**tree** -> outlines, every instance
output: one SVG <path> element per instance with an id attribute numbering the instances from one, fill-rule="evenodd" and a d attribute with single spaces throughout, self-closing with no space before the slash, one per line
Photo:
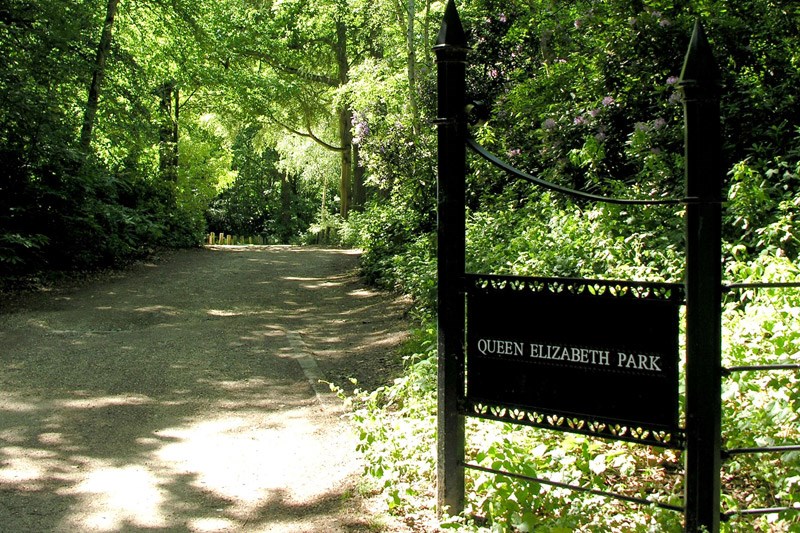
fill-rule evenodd
<path id="1" fill-rule="evenodd" d="M 352 146 L 352 112 L 349 102 L 337 96 L 349 82 L 351 65 L 360 53 L 358 19 L 352 15 L 349 3 L 344 0 L 329 0 L 324 2 L 293 0 L 274 5 L 267 16 L 263 7 L 249 6 L 243 9 L 230 7 L 227 33 L 231 36 L 221 48 L 227 51 L 225 57 L 220 58 L 232 83 L 247 86 L 240 105 L 288 133 L 309 138 L 327 149 L 338 153 L 340 158 L 339 184 L 340 214 L 345 218 L 353 206 L 353 191 L 358 195 L 356 204 L 361 203 L 363 183 L 353 178 L 362 178 Z M 335 141 L 325 139 L 335 137 Z"/>
<path id="2" fill-rule="evenodd" d="M 98 109 L 100 93 L 108 56 L 111 49 L 112 37 L 112 30 L 118 7 L 119 0 L 108 0 L 105 19 L 100 37 L 88 92 L 88 96 L 80 137 L 80 147 L 86 154 L 90 147 L 95 118 Z"/>
<path id="3" fill-rule="evenodd" d="M 162 179 L 168 182 L 176 183 L 178 179 L 179 155 L 178 151 L 179 139 L 180 93 L 174 81 L 168 81 L 159 86 L 155 92 L 159 99 L 160 122 L 159 131 L 159 171 Z"/>

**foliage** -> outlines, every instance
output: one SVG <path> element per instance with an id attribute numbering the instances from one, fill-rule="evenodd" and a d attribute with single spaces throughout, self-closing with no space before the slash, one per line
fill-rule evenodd
<path id="1" fill-rule="evenodd" d="M 158 246 L 196 246 L 205 230 L 265 235 L 271 242 L 336 242 L 364 249 L 361 268 L 368 281 L 413 295 L 418 315 L 427 324 L 435 318 L 435 68 L 432 47 L 445 2 L 406 0 L 162 1 L 120 2 L 89 149 L 78 142 L 106 7 L 83 0 L 8 0 L 0 14 L 0 275 L 17 276 L 43 269 L 83 269 L 124 263 Z M 792 3 L 761 0 L 625 1 L 461 0 L 458 4 L 470 41 L 468 87 L 471 98 L 487 103 L 490 117 L 471 134 L 515 166 L 559 184 L 600 194 L 640 198 L 681 198 L 683 194 L 682 104 L 677 82 L 694 18 L 702 17 L 722 70 L 724 155 L 729 167 L 725 182 L 725 273 L 733 281 L 797 279 L 800 155 L 800 43 L 797 29 L 800 12 Z M 679 281 L 683 276 L 683 213 L 672 207 L 595 205 L 534 189 L 493 171 L 481 160 L 470 158 L 467 206 L 468 269 L 481 272 Z M 355 416 L 374 474 L 397 510 L 428 506 L 432 480 L 434 349 L 433 334 L 427 329 L 409 350 L 407 374 L 393 386 L 354 396 Z M 477 461 L 578 482 L 586 486 L 623 488 L 631 473 L 644 474 L 629 490 L 672 501 L 680 491 L 674 458 L 665 453 L 498 425 L 473 423 L 470 452 Z M 627 530 L 678 527 L 672 514 L 500 478 L 472 474 L 470 508 L 479 520 L 454 519 L 461 528 Z M 725 310 L 726 366 L 797 360 L 797 299 L 792 291 L 729 292 Z M 731 446 L 798 441 L 796 375 L 743 372 L 727 377 L 725 436 Z M 759 461 L 740 455 L 726 462 L 727 509 L 798 502 L 797 453 Z M 771 515 L 753 520 L 738 517 L 729 528 L 797 529 L 798 518 Z"/>
<path id="2" fill-rule="evenodd" d="M 733 282 L 796 281 L 800 106 L 791 87 L 798 82 L 798 9 L 787 5 L 751 0 L 732 5 L 722 2 L 502 2 L 474 0 L 458 3 L 471 43 L 468 84 L 471 97 L 488 103 L 492 112 L 488 122 L 472 131 L 481 143 L 516 166 L 556 183 L 601 194 L 639 198 L 680 198 L 683 194 L 682 106 L 677 82 L 694 17 L 703 16 L 723 74 L 723 127 L 725 159 L 731 167 L 724 185 L 728 198 L 724 222 L 726 279 Z M 469 159 L 467 257 L 469 271 L 522 274 L 680 281 L 683 277 L 683 211 L 675 207 L 595 205 L 536 190 L 497 174 L 478 159 Z M 414 172 L 401 154 L 407 141 L 390 119 L 398 74 L 379 62 L 363 67 L 379 83 L 358 97 L 356 132 L 363 132 L 364 159 L 386 198 L 346 225 L 365 252 L 364 270 L 370 278 L 412 293 L 426 318 L 432 318 L 434 300 L 427 295 L 435 283 L 435 242 L 428 231 L 412 234 L 414 214 L 405 209 L 415 184 L 391 173 L 401 167 L 407 177 Z M 468 457 L 486 466 L 679 504 L 682 492 L 682 454 L 514 426 L 468 420 Z M 679 531 L 682 517 L 671 511 L 643 507 L 468 470 L 468 512 L 443 524 L 464 530 L 523 531 Z M 747 372 L 726 376 L 724 437 L 729 448 L 800 443 L 796 371 Z M 797 298 L 794 290 L 733 291 L 727 295 L 724 320 L 725 367 L 797 362 Z M 360 404 L 358 419 L 365 454 L 414 496 L 392 503 L 402 511 L 414 507 L 427 481 L 401 476 L 385 446 L 396 438 L 408 442 L 408 428 L 426 420 L 432 426 L 430 415 L 383 408 L 382 398 L 391 398 L 391 405 L 434 401 L 433 391 L 412 391 L 399 382 Z M 797 452 L 736 456 L 724 463 L 724 510 L 798 505 Z M 734 516 L 722 530 L 795 531 L 800 523 L 797 512 L 754 517 Z M 434 446 L 429 433 L 419 431 L 423 449 Z M 431 104 L 419 107 L 428 118 L 435 117 Z M 419 376 L 420 367 L 411 367 L 407 375 Z M 434 379 L 434 365 L 428 364 L 428 379 Z"/>
<path id="3" fill-rule="evenodd" d="M 412 244 L 416 242 L 416 249 L 420 254 L 418 268 L 420 272 L 427 269 L 422 264 L 431 261 L 430 247 L 431 240 L 426 233 L 429 229 L 430 222 L 426 213 L 420 213 L 407 204 L 391 205 L 374 201 L 368 205 L 363 213 L 353 213 L 342 230 L 343 244 L 365 248 L 360 265 L 362 273 L 368 281 L 387 288 L 405 289 L 417 283 L 430 286 L 431 280 L 415 282 L 401 273 L 410 272 L 416 267 L 404 267 L 400 258 Z M 424 298 L 423 294 L 414 292 L 414 296 Z"/>
<path id="4" fill-rule="evenodd" d="M 355 390 L 352 396 L 346 399 L 351 409 L 351 418 L 358 431 L 359 439 L 358 450 L 364 454 L 368 472 L 387 496 L 387 504 L 390 509 L 410 514 L 431 508 L 432 488 L 435 484 L 435 431 L 436 409 L 435 399 L 436 377 L 436 347 L 432 340 L 433 330 L 419 330 L 407 346 L 405 355 L 406 371 L 403 377 L 397 378 L 391 386 L 381 387 L 373 391 Z"/>
<path id="5" fill-rule="evenodd" d="M 795 132 L 792 150 L 786 154 L 763 159 L 753 157 L 737 162 L 730 171 L 730 182 L 726 220 L 730 233 L 737 236 L 731 240 L 736 243 L 735 251 L 740 257 L 744 254 L 757 257 L 763 252 L 786 257 L 796 258 L 800 249 L 797 233 L 797 211 L 800 200 L 797 195 L 800 172 L 800 130 Z"/>
<path id="6" fill-rule="evenodd" d="M 230 180 L 207 205 L 206 217 L 210 231 L 241 235 L 261 235 L 268 242 L 288 242 L 296 240 L 306 231 L 314 217 L 317 207 L 314 203 L 320 191 L 313 186 L 314 180 L 295 176 L 294 171 L 275 149 L 261 144 L 262 130 L 260 124 L 252 124 L 238 132 L 232 144 L 229 164 Z"/>
<path id="7" fill-rule="evenodd" d="M 432 213 L 433 206 L 431 201 L 435 184 L 435 155 L 432 129 L 420 130 L 406 102 L 407 80 L 389 65 L 368 60 L 353 71 L 347 95 L 354 108 L 354 142 L 360 146 L 362 156 L 361 163 L 368 172 L 368 183 L 378 191 L 382 199 L 391 196 L 412 203 L 412 207 L 420 213 Z M 425 71 L 428 77 L 420 77 L 419 82 L 432 90 L 417 96 L 416 109 L 429 116 L 433 113 L 430 95 L 434 93 L 431 84 L 430 71 Z"/>
<path id="8" fill-rule="evenodd" d="M 467 226 L 468 266 L 469 271 L 521 275 L 609 278 L 631 277 L 643 280 L 679 280 L 682 276 L 682 228 L 679 215 L 673 208 L 661 206 L 619 206 L 608 204 L 581 206 L 570 202 L 558 204 L 550 193 L 544 193 L 534 202 L 500 204 L 496 202 L 493 212 L 477 211 L 471 214 Z"/>
<path id="9" fill-rule="evenodd" d="M 800 439 L 800 392 L 797 371 L 755 371 L 734 372 L 724 381 L 723 400 L 725 446 L 731 448 L 740 448 L 796 444 Z M 731 294 L 726 303 L 724 321 L 726 328 L 723 366 L 734 367 L 796 363 L 800 340 L 800 294 L 797 289 L 744 289 Z M 755 507 L 797 506 L 800 499 L 800 479 L 797 474 L 800 463 L 800 455 L 796 451 L 779 454 L 737 455 L 725 462 L 722 475 L 729 490 L 724 501 L 732 510 Z M 764 253 L 750 263 L 733 262 L 727 268 L 732 281 L 740 283 L 796 282 L 800 277 L 796 263 Z M 779 517 L 774 515 L 755 521 L 764 530 L 778 530 L 791 520 L 791 516 Z M 741 518 L 730 523 L 732 531 L 748 522 Z"/>
<path id="10" fill-rule="evenodd" d="M 86 269 L 123 263 L 147 253 L 156 246 L 195 245 L 204 231 L 203 208 L 198 208 L 195 192 L 202 171 L 187 164 L 177 182 L 166 183 L 159 178 L 157 168 L 158 144 L 156 120 L 158 101 L 151 90 L 164 79 L 137 60 L 137 51 L 158 40 L 164 50 L 170 39 L 158 34 L 157 15 L 182 9 L 180 2 L 151 12 L 137 12 L 150 26 L 130 26 L 132 13 L 126 10 L 117 20 L 118 38 L 108 59 L 91 149 L 87 154 L 77 140 L 87 88 L 92 77 L 92 63 L 105 11 L 82 1 L 56 2 L 38 1 L 5 3 L 0 22 L 0 46 L 4 59 L 0 67 L 0 129 L 4 167 L 0 182 L 0 274 L 17 276 L 43 269 Z M 191 153 L 189 136 L 182 145 Z M 130 35 L 139 31 L 140 41 Z M 139 8 L 125 5 L 124 10 Z"/>

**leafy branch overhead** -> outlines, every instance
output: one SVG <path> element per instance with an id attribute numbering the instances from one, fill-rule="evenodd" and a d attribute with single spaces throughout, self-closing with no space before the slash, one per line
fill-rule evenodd
<path id="1" fill-rule="evenodd" d="M 198 246 L 208 231 L 259 238 L 261 242 L 343 244 L 363 249 L 359 268 L 369 282 L 412 295 L 421 324 L 431 323 L 436 295 L 436 69 L 432 50 L 446 2 L 433 0 L 156 0 L 87 2 L 83 0 L 6 0 L 0 8 L 0 266 L 4 286 L 14 286 L 42 272 L 122 265 L 164 246 Z M 516 168 L 564 187 L 615 197 L 683 198 L 684 174 L 682 96 L 677 84 L 692 25 L 702 17 L 723 78 L 722 127 L 725 164 L 724 268 L 729 281 L 796 281 L 800 244 L 800 69 L 800 12 L 792 3 L 763 0 L 630 1 L 458 0 L 470 51 L 467 84 L 469 99 L 484 102 L 489 112 L 470 135 Z M 684 230 L 679 206 L 596 206 L 514 182 L 479 159 L 468 160 L 467 257 L 469 271 L 517 275 L 606 277 L 658 281 L 683 280 Z M 430 335 L 422 335 L 409 356 L 409 373 L 394 387 L 357 398 L 371 470 L 396 511 L 425 506 L 433 480 L 429 461 L 433 352 Z M 631 472 L 646 471 L 646 480 L 632 491 L 656 491 L 667 500 L 679 500 L 681 457 L 631 454 L 626 449 L 501 429 L 491 434 L 482 426 L 471 450 L 486 463 L 512 464 L 531 457 L 530 467 L 591 485 L 622 484 Z M 609 507 L 599 499 L 568 499 L 569 515 L 559 491 L 474 476 L 474 523 L 466 528 L 647 531 L 680 527 L 668 514 Z M 797 375 L 764 376 L 739 375 L 723 393 L 727 408 L 726 438 L 737 446 L 787 443 L 797 437 Z M 726 300 L 728 364 L 754 365 L 774 355 L 782 362 L 796 360 L 794 296 L 744 290 Z M 787 453 L 760 464 L 740 456 L 726 464 L 725 479 L 733 485 L 725 505 L 798 505 L 797 453 Z M 734 520 L 732 530 L 796 530 L 798 518 L 781 515 Z"/>

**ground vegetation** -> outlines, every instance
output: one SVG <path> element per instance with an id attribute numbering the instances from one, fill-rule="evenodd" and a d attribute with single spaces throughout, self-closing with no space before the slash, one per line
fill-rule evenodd
<path id="1" fill-rule="evenodd" d="M 725 166 L 724 275 L 725 282 L 796 281 L 800 106 L 791 88 L 798 75 L 800 10 L 786 3 L 744 2 L 734 5 L 718 2 L 496 2 L 479 0 L 458 3 L 470 43 L 468 82 L 470 97 L 488 106 L 488 119 L 471 128 L 476 139 L 516 167 L 561 185 L 607 196 L 635 198 L 679 198 L 683 193 L 683 107 L 678 81 L 691 29 L 697 17 L 704 22 L 723 76 L 722 119 Z M 392 173 L 399 164 L 378 164 L 393 153 L 384 145 L 404 128 L 389 128 L 363 111 L 370 137 L 364 143 L 374 180 L 387 188 L 386 196 L 346 223 L 345 235 L 366 250 L 364 273 L 381 283 L 413 294 L 422 326 L 408 357 L 407 375 L 392 386 L 354 396 L 355 419 L 362 428 L 362 446 L 390 502 L 400 513 L 433 503 L 435 423 L 435 255 L 434 212 L 410 201 L 419 197 L 434 201 L 433 182 L 417 197 L 421 181 L 397 182 Z M 467 197 L 467 271 L 489 273 L 681 282 L 683 278 L 684 241 L 682 208 L 671 206 L 619 206 L 586 202 L 539 190 L 494 171 L 481 160 L 470 158 Z M 468 419 L 468 458 L 485 466 L 680 504 L 683 492 L 681 453 Z M 450 525 L 469 530 L 518 531 L 672 531 L 681 529 L 681 516 L 672 511 L 634 505 L 468 470 L 468 511 Z M 724 381 L 724 443 L 731 448 L 791 444 L 800 436 L 796 371 L 737 373 Z M 724 367 L 798 362 L 798 348 L 794 339 L 797 289 L 760 289 L 727 292 L 724 304 Z M 755 456 L 737 456 L 723 463 L 723 511 L 800 505 L 797 451 Z M 797 512 L 756 516 L 732 515 L 723 530 L 794 531 L 800 526 Z M 429 120 L 435 117 L 433 102 L 423 99 L 422 112 Z M 428 169 L 434 169 L 434 152 L 415 151 L 428 157 Z M 433 87 L 432 74 L 418 85 Z"/>
<path id="2" fill-rule="evenodd" d="M 436 222 L 435 41 L 445 2 L 432 0 L 114 1 L 97 5 L 81 0 L 6 0 L 0 7 L 0 150 L 4 165 L 0 179 L 0 274 L 11 280 L 42 270 L 83 269 L 123 263 L 160 246 L 198 245 L 205 232 L 258 233 L 273 242 L 327 241 L 364 249 L 360 270 L 372 283 L 412 295 L 420 331 L 408 354 L 408 374 L 394 385 L 351 397 L 371 473 L 399 513 L 432 505 Z M 695 19 L 702 19 L 722 73 L 722 124 L 725 166 L 724 277 L 727 282 L 797 281 L 800 150 L 800 10 L 793 2 L 766 0 L 518 1 L 464 0 L 457 2 L 469 40 L 468 92 L 490 110 L 471 135 L 515 166 L 558 184 L 604 195 L 657 199 L 682 197 L 684 171 L 680 69 Z M 683 278 L 684 243 L 681 207 L 599 205 L 532 188 L 469 159 L 467 209 L 467 269 L 478 272 L 679 281 Z M 680 500 L 682 459 L 668 453 L 483 423 L 472 428 L 471 455 L 486 464 L 519 465 L 589 486 L 609 486 L 672 501 Z M 459 526 L 503 530 L 638 530 L 678 528 L 681 520 L 672 513 L 613 502 L 471 473 L 468 517 Z M 798 362 L 797 290 L 736 290 L 725 295 L 725 366 Z M 724 435 L 728 446 L 781 444 L 800 441 L 798 374 L 784 373 L 741 373 L 726 381 Z M 744 456 L 725 462 L 725 509 L 800 505 L 799 453 L 791 452 L 755 458 Z M 726 528 L 786 531 L 800 528 L 796 513 L 733 518 Z"/>

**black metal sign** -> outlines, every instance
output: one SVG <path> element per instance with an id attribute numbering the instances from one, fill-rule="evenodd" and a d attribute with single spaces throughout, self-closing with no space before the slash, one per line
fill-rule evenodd
<path id="1" fill-rule="evenodd" d="M 570 431 L 603 433 L 589 428 L 629 428 L 633 432 L 670 432 L 678 429 L 678 322 L 683 293 L 681 285 L 544 278 L 469 275 L 467 279 L 467 402 L 478 416 L 488 414 L 485 406 L 501 406 L 525 422 Z M 554 423 L 549 414 L 570 419 L 570 424 Z"/>

